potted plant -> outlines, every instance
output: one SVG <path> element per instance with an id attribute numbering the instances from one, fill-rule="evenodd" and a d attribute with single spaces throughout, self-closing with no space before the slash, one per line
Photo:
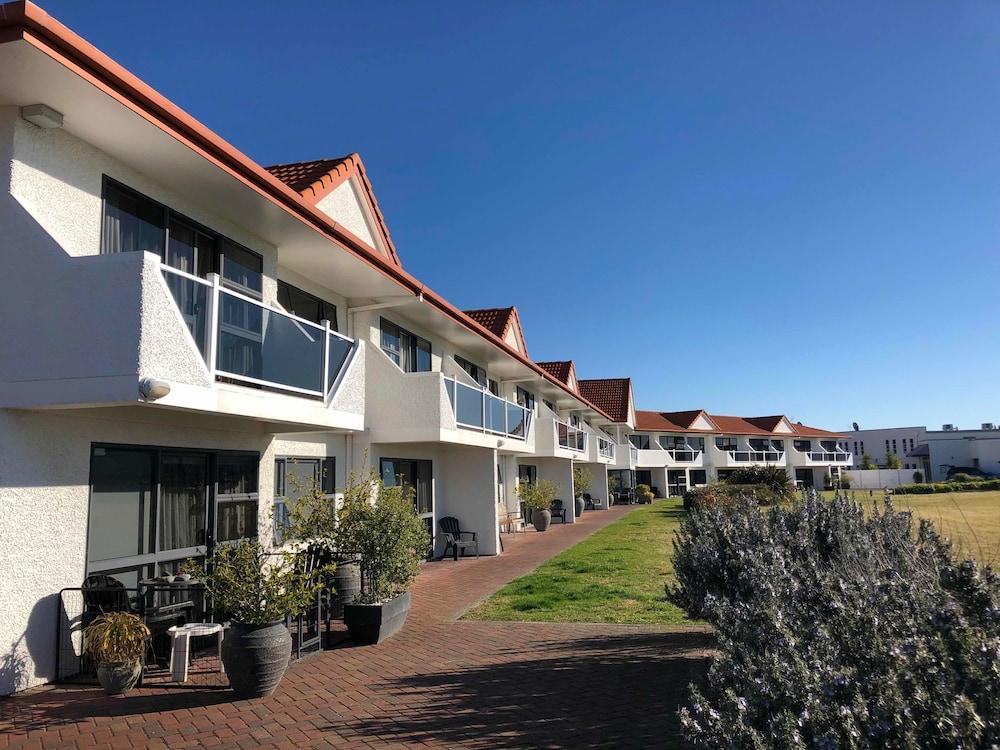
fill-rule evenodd
<path id="1" fill-rule="evenodd" d="M 216 608 L 231 620 L 222 645 L 222 660 L 232 688 L 239 698 L 263 697 L 273 693 L 286 671 L 290 657 L 292 641 L 285 623 L 286 616 L 296 616 L 310 603 L 320 586 L 316 572 L 305 572 L 297 565 L 292 551 L 268 552 L 257 540 L 245 540 L 219 545 L 205 569 L 189 560 L 182 569 L 202 581 Z"/>
<path id="2" fill-rule="evenodd" d="M 649 485 L 645 484 L 640 484 L 636 486 L 636 499 L 638 503 L 645 504 L 651 504 L 655 498 L 655 495 Z"/>
<path id="3" fill-rule="evenodd" d="M 110 612 L 101 615 L 88 625 L 84 633 L 84 651 L 97 663 L 97 676 L 107 695 L 122 695 L 136 685 L 142 673 L 142 659 L 151 633 L 140 617 L 129 612 Z"/>
<path id="4" fill-rule="evenodd" d="M 344 605 L 344 621 L 352 641 L 358 644 L 377 644 L 399 631 L 405 622 L 410 606 L 409 588 L 418 572 L 421 560 L 425 559 L 430 542 L 426 528 L 414 509 L 412 489 L 400 486 L 387 487 L 373 469 L 365 476 L 360 478 L 352 474 L 344 493 L 344 501 L 338 512 L 335 536 L 337 549 L 350 553 L 360 559 L 362 574 L 362 587 L 355 601 Z"/>
<path id="5" fill-rule="evenodd" d="M 535 482 L 525 482 L 518 485 L 517 491 L 519 499 L 523 502 L 526 508 L 531 510 L 531 521 L 536 531 L 545 532 L 551 523 L 551 506 L 556 497 L 558 490 L 558 486 L 550 480 L 539 480 Z"/>
<path id="6" fill-rule="evenodd" d="M 592 485 L 592 475 L 590 470 L 580 465 L 573 467 L 573 481 L 576 510 L 576 517 L 582 516 L 586 507 L 586 502 L 583 495 L 591 489 Z"/>

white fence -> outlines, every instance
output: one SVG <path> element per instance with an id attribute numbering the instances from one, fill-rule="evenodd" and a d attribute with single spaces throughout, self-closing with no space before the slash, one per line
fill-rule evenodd
<path id="1" fill-rule="evenodd" d="M 912 469 L 885 469 L 863 470 L 848 470 L 844 471 L 851 484 L 851 489 L 873 489 L 892 488 L 902 484 L 909 484 L 914 483 L 913 475 L 916 470 Z M 926 475 L 922 481 L 928 481 Z"/>

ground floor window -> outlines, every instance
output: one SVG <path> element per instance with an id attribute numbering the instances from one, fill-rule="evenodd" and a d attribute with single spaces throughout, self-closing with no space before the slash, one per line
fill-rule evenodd
<path id="1" fill-rule="evenodd" d="M 518 482 L 532 484 L 536 482 L 537 478 L 537 467 L 533 465 L 526 465 L 522 464 L 518 466 Z"/>
<path id="2" fill-rule="evenodd" d="M 609 490 L 613 492 L 620 492 L 635 486 L 635 479 L 633 471 L 629 470 L 608 470 L 608 478 Z"/>
<path id="3" fill-rule="evenodd" d="M 276 543 L 281 543 L 289 523 L 289 514 L 296 500 L 309 492 L 314 488 L 318 489 L 325 495 L 332 496 L 335 491 L 335 457 L 278 457 L 275 462 L 275 480 L 273 530 Z"/>
<path id="4" fill-rule="evenodd" d="M 718 469 L 717 472 L 717 479 L 720 481 L 724 481 L 735 472 L 731 469 Z"/>
<path id="5" fill-rule="evenodd" d="M 797 468 L 795 471 L 797 484 L 801 483 L 802 487 L 807 489 L 814 487 L 814 475 L 812 469 L 801 469 Z"/>
<path id="6" fill-rule="evenodd" d="M 701 469 L 699 470 L 690 470 L 690 484 L 692 487 L 707 484 L 707 474 L 706 470 Z"/>
<path id="7" fill-rule="evenodd" d="M 644 484 L 648 486 L 652 486 L 652 472 L 649 470 L 635 470 L 635 478 L 636 486 Z"/>
<path id="8" fill-rule="evenodd" d="M 173 572 L 186 559 L 206 556 L 217 542 L 258 537 L 258 453 L 209 451 L 113 445 L 93 445 L 91 456 L 90 496 L 87 538 L 87 574 L 102 573 L 115 577 L 131 589 L 142 579 Z"/>
<path id="9" fill-rule="evenodd" d="M 433 552 L 435 532 L 434 523 L 433 472 L 433 461 L 417 459 L 382 458 L 380 462 L 380 473 L 384 486 L 402 486 L 413 491 L 414 509 L 424 522 L 431 540 L 431 553 Z"/>

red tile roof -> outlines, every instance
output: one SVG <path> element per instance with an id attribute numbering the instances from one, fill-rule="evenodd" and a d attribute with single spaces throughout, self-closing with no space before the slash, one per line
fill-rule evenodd
<path id="1" fill-rule="evenodd" d="M 624 423 L 628 421 L 631 389 L 631 378 L 609 378 L 607 379 L 598 379 L 578 380 L 577 383 L 579 392 L 584 398 L 604 411 L 615 422 Z"/>
<path id="2" fill-rule="evenodd" d="M 711 414 L 700 410 L 681 412 L 668 412 L 636 411 L 636 429 L 647 431 L 678 432 L 705 432 L 742 435 L 789 435 L 807 437 L 845 438 L 845 435 L 788 421 L 792 429 L 792 433 L 774 431 L 785 417 L 778 415 L 755 417 L 743 417 Z M 691 425 L 701 413 L 716 427 L 711 430 L 702 430 L 692 429 Z"/>
<path id="3" fill-rule="evenodd" d="M 488 308 L 462 311 L 467 315 L 499 338 L 504 339 L 513 328 L 521 352 L 527 356 L 527 347 L 516 306 L 499 308 Z"/>
<path id="4" fill-rule="evenodd" d="M 566 361 L 535 362 L 537 365 L 565 385 L 569 385 L 570 379 L 570 374 L 573 373 L 575 378 L 575 368 L 571 359 Z"/>
<path id="5" fill-rule="evenodd" d="M 350 177 L 356 174 L 364 189 L 369 207 L 378 225 L 379 232 L 393 262 L 401 268 L 401 263 L 389 233 L 388 227 L 382 214 L 359 154 L 353 153 L 346 156 L 308 161 L 272 165 L 264 168 L 270 173 L 314 204 L 324 197 Z"/>

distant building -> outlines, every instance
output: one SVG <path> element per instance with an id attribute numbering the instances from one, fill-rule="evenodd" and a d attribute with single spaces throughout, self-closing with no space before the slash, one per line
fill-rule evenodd
<path id="1" fill-rule="evenodd" d="M 859 468 L 864 454 L 868 454 L 876 465 L 883 467 L 887 465 L 887 457 L 891 452 L 899 457 L 902 468 L 921 471 L 927 481 L 943 481 L 951 474 L 961 472 L 977 474 L 1000 475 L 1000 429 L 995 423 L 984 423 L 977 429 L 960 429 L 954 424 L 944 424 L 940 430 L 929 430 L 923 426 L 851 431 L 846 433 L 848 446 L 851 450 L 855 469 Z"/>

